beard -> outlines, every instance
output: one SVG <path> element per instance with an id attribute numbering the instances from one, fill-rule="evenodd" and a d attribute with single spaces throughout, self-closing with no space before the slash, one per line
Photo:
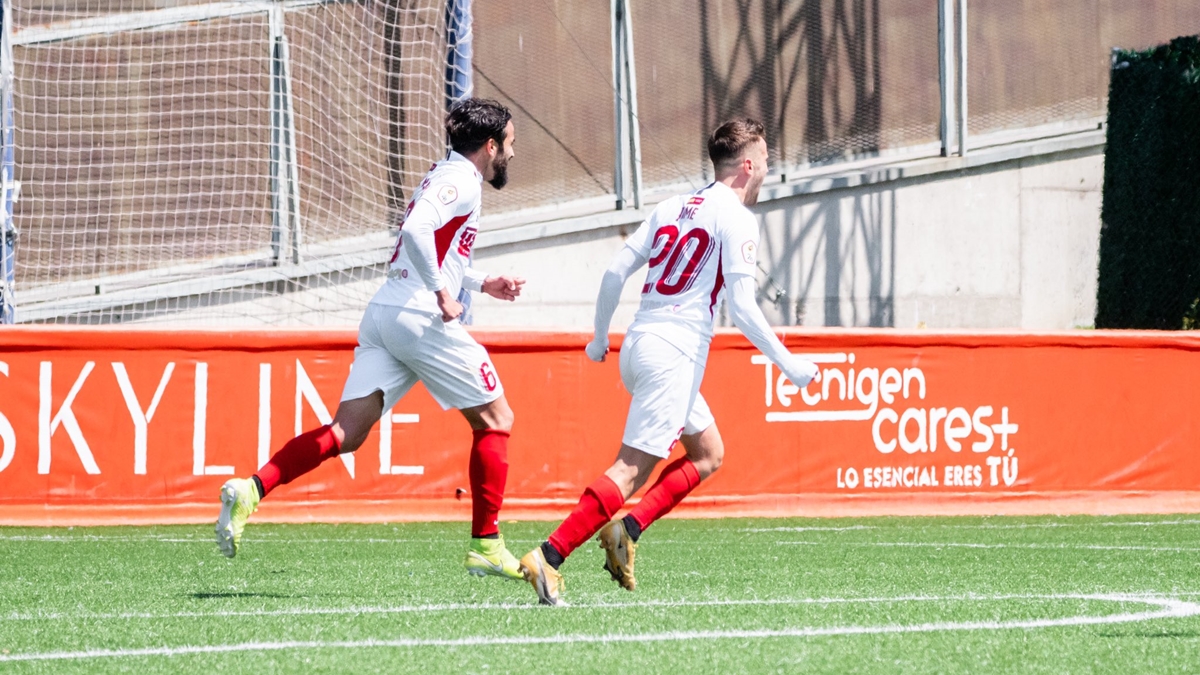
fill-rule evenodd
<path id="1" fill-rule="evenodd" d="M 503 188 L 507 184 L 508 180 L 507 168 L 509 159 L 498 156 L 492 163 L 493 177 L 488 182 L 492 187 L 498 190 Z"/>

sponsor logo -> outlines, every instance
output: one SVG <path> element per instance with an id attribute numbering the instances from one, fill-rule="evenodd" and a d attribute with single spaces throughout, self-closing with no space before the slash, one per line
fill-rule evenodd
<path id="1" fill-rule="evenodd" d="M 469 227 L 464 229 L 461 235 L 458 248 L 458 252 L 465 257 L 469 257 L 474 243 L 477 232 L 476 228 Z"/>
<path id="2" fill-rule="evenodd" d="M 932 406 L 925 403 L 927 392 L 926 373 L 919 367 L 891 367 L 859 362 L 855 353 L 815 353 L 797 355 L 819 365 L 819 376 L 804 387 L 796 387 L 761 354 L 750 357 L 753 364 L 765 367 L 765 421 L 769 423 L 818 423 L 841 422 L 861 424 L 863 432 L 867 431 L 878 461 L 885 455 L 908 462 L 900 466 L 843 467 L 836 470 L 836 484 L 839 489 L 936 487 L 1011 487 L 1018 480 L 1018 459 L 1013 442 L 1021 427 L 1012 420 L 1008 405 Z M 922 465 L 921 458 L 932 461 L 937 452 L 949 452 L 955 463 L 941 466 Z"/>

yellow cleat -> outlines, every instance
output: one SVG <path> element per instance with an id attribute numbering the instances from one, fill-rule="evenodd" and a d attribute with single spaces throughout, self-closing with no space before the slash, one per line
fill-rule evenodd
<path id="1" fill-rule="evenodd" d="M 523 578 L 519 561 L 507 550 L 502 536 L 496 539 L 472 538 L 464 563 L 468 574 L 481 577 L 491 575 L 513 580 L 519 580 Z"/>
<path id="2" fill-rule="evenodd" d="M 637 545 L 628 534 L 622 520 L 614 520 L 603 527 L 599 533 L 598 538 L 601 548 L 605 550 L 606 556 L 606 561 L 603 568 L 610 573 L 613 580 L 618 582 L 625 589 L 632 592 L 636 587 L 636 580 L 634 574 L 634 564 Z"/>
<path id="3" fill-rule="evenodd" d="M 222 554 L 230 558 L 235 557 L 240 543 L 241 536 L 249 516 L 257 510 L 260 499 L 256 485 L 249 479 L 231 479 L 222 486 L 220 496 L 222 507 L 215 527 L 216 539 Z"/>
<path id="4" fill-rule="evenodd" d="M 556 606 L 567 606 L 565 602 L 560 599 L 560 594 L 564 587 L 562 575 L 555 569 L 547 563 L 539 546 L 529 552 L 520 560 L 520 568 L 525 580 L 531 584 L 536 592 L 541 604 Z"/>

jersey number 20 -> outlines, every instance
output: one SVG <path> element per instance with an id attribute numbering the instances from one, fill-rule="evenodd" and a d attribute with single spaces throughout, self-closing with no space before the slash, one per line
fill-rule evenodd
<path id="1" fill-rule="evenodd" d="M 652 245 L 647 281 L 642 290 L 643 295 L 651 291 L 651 287 L 663 296 L 675 295 L 686 291 L 693 285 L 697 272 L 705 263 L 712 253 L 713 243 L 710 234 L 705 230 L 700 228 L 692 229 L 680 237 L 677 225 L 672 224 L 661 227 L 655 232 Z M 656 272 L 659 277 L 654 281 Z"/>

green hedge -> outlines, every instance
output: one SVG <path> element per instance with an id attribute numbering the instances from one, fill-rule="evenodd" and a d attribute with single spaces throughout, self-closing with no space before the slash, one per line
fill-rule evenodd
<path id="1" fill-rule="evenodd" d="M 1104 181 L 1096 328 L 1196 329 L 1200 302 L 1200 37 L 1182 37 L 1150 51 L 1116 52 L 1111 79 Z"/>

